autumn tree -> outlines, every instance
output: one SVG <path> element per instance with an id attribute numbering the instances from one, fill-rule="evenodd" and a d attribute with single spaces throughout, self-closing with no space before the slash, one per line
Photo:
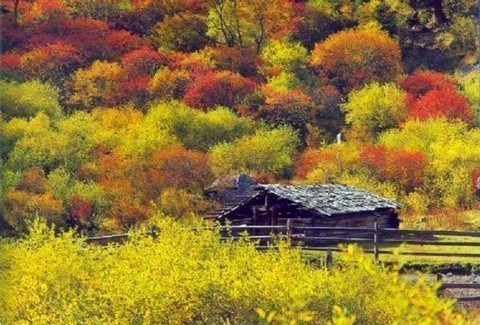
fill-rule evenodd
<path id="1" fill-rule="evenodd" d="M 148 47 L 143 47 L 129 52 L 123 55 L 121 59 L 121 64 L 123 68 L 123 77 L 128 78 L 146 76 L 152 76 L 156 72 L 159 67 L 167 63 L 167 59 L 165 54 L 159 52 Z"/>
<path id="2" fill-rule="evenodd" d="M 239 117 L 229 109 L 220 107 L 206 112 L 191 108 L 179 102 L 170 102 L 152 106 L 149 110 L 145 118 L 144 126 L 149 129 L 166 131 L 180 141 L 185 148 L 190 149 L 198 150 L 206 152 L 212 147 L 224 141 L 229 142 L 233 141 L 247 134 L 251 134 L 257 125 L 253 120 L 243 117 Z"/>
<path id="3" fill-rule="evenodd" d="M 47 181 L 44 172 L 36 166 L 25 171 L 17 186 L 8 190 L 4 198 L 3 213 L 4 217 L 8 224 L 18 231 L 21 232 L 25 231 L 29 221 L 33 220 L 36 216 L 44 218 L 50 223 L 60 226 L 65 226 L 63 202 L 47 191 Z"/>
<path id="4" fill-rule="evenodd" d="M 420 120 L 411 120 L 404 123 L 401 129 L 392 129 L 381 135 L 378 142 L 388 148 L 403 148 L 407 150 L 421 151 L 426 155 L 428 162 L 426 170 L 426 179 L 422 188 L 421 193 L 427 193 L 426 200 L 435 206 L 459 207 L 459 205 L 470 206 L 473 201 L 473 193 L 469 185 L 472 171 L 480 165 L 480 132 L 475 129 L 469 129 L 465 123 L 458 120 L 449 121 L 441 117 L 436 119 Z"/>
<path id="5" fill-rule="evenodd" d="M 270 130 L 259 130 L 253 135 L 243 137 L 231 143 L 220 144 L 212 148 L 211 152 L 212 170 L 217 175 L 242 172 L 249 173 L 266 173 L 274 177 L 280 178 L 291 176 L 294 163 L 294 156 L 300 143 L 298 136 L 290 127 L 281 127 L 281 128 Z"/>
<path id="6" fill-rule="evenodd" d="M 22 55 L 20 64 L 23 74 L 31 78 L 35 78 L 44 81 L 50 81 L 56 84 L 60 84 L 66 79 L 68 75 L 81 65 L 83 61 L 81 57 L 78 49 L 73 46 L 58 41 L 57 43 L 49 44 L 45 46 L 38 47 Z"/>
<path id="7" fill-rule="evenodd" d="M 214 72 L 215 68 L 215 62 L 210 51 L 202 51 L 204 50 L 192 53 L 172 52 L 169 53 L 170 61 L 168 67 L 173 70 L 183 70 L 188 72 L 193 79 L 206 75 L 206 74 Z"/>
<path id="8" fill-rule="evenodd" d="M 22 19 L 22 23 L 25 25 L 37 24 L 42 23 L 49 23 L 53 24 L 64 19 L 69 18 L 67 9 L 61 0 L 36 0 L 34 1 L 28 1 L 30 2 L 23 15 Z"/>
<path id="9" fill-rule="evenodd" d="M 428 161 L 424 153 L 420 151 L 411 150 L 400 148 L 394 149 L 390 149 L 380 146 L 365 145 L 360 154 L 360 158 L 363 164 L 367 165 L 375 174 L 377 178 L 396 184 L 402 190 L 408 192 L 412 191 L 416 188 L 422 186 L 426 173 L 426 169 Z"/>
<path id="10" fill-rule="evenodd" d="M 8 52 L 0 55 L 0 74 L 4 79 L 11 78 L 18 80 L 24 77 L 20 67 L 21 65 L 21 59 L 22 55 L 17 53 L 12 53 Z"/>
<path id="11" fill-rule="evenodd" d="M 310 122 L 309 129 L 309 137 L 306 142 L 311 146 L 316 147 L 326 140 L 328 141 L 332 141 L 342 129 L 345 123 L 345 118 L 340 106 L 344 101 L 343 97 L 339 90 L 336 87 L 329 85 L 316 88 L 310 95 L 315 105 L 314 109 L 315 113 L 314 124 Z"/>
<path id="12" fill-rule="evenodd" d="M 185 149 L 181 147 L 172 147 L 171 149 L 161 150 L 157 150 L 152 153 L 152 157 L 148 164 L 148 168 L 145 173 L 141 172 L 144 180 L 143 186 L 145 194 L 150 198 L 157 199 L 162 191 L 168 188 L 182 189 L 191 193 L 202 193 L 203 189 L 213 180 L 209 164 L 209 160 L 207 154 L 198 151 Z M 143 178 L 137 176 L 137 180 Z"/>
<path id="13" fill-rule="evenodd" d="M 324 146 L 318 149 L 311 149 L 304 152 L 296 163 L 295 170 L 297 178 L 301 179 L 309 183 L 315 184 L 322 183 L 347 183 L 345 180 L 352 175 L 362 175 L 362 167 L 359 156 L 359 143 L 353 142 L 344 142 L 340 144 L 335 143 L 330 145 Z"/>
<path id="14" fill-rule="evenodd" d="M 348 100 L 342 107 L 346 114 L 346 122 L 351 125 L 353 133 L 358 137 L 365 137 L 369 139 L 376 137 L 379 133 L 391 128 L 395 128 L 407 118 L 406 93 L 401 90 L 393 83 L 388 83 L 383 85 L 376 83 L 372 83 L 361 89 L 352 91 L 349 95 Z"/>
<path id="15" fill-rule="evenodd" d="M 68 9 L 69 13 L 75 17 L 90 18 L 111 21 L 122 13 L 122 7 L 125 7 L 121 0 L 62 0 L 62 1 Z"/>
<path id="16" fill-rule="evenodd" d="M 10 170 L 20 171 L 24 171 L 32 167 L 37 167 L 46 171 L 52 170 L 58 167 L 63 163 L 65 158 L 59 153 L 65 150 L 67 143 L 65 137 L 57 132 L 52 126 L 52 121 L 44 113 L 40 112 L 35 117 L 30 119 L 28 122 L 19 124 L 17 119 L 11 120 L 9 124 L 14 124 L 18 128 L 16 131 L 16 140 L 12 149 L 9 154 L 9 158 L 6 163 Z"/>
<path id="17" fill-rule="evenodd" d="M 280 40 L 273 39 L 267 42 L 262 51 L 261 56 L 264 63 L 261 69 L 262 74 L 267 77 L 269 84 L 277 88 L 287 88 L 291 89 L 298 88 L 302 85 L 308 84 L 311 85 L 315 77 L 307 68 L 308 56 L 308 51 L 298 42 L 289 41 L 286 37 Z"/>
<path id="18" fill-rule="evenodd" d="M 317 44 L 312 52 L 311 65 L 315 68 L 321 79 L 339 88 L 344 92 L 357 88 L 374 81 L 381 82 L 386 82 L 393 81 L 402 71 L 401 54 L 399 44 L 386 33 L 376 29 L 350 29 L 333 34 L 325 41 Z"/>
<path id="19" fill-rule="evenodd" d="M 230 72 L 224 71 L 213 73 L 207 74 L 196 79 L 187 90 L 184 97 L 184 101 L 189 105 L 199 108 L 207 109 L 219 105 L 234 108 L 241 104 L 244 97 L 252 93 L 256 87 L 256 83 L 252 80 Z"/>
<path id="20" fill-rule="evenodd" d="M 161 48 L 166 49 L 191 52 L 204 48 L 210 40 L 206 35 L 207 30 L 207 26 L 205 22 L 205 18 L 197 14 L 187 12 L 185 13 L 180 13 L 166 17 L 156 25 L 152 32 L 151 38 L 156 45 Z"/>
<path id="21" fill-rule="evenodd" d="M 216 41 L 229 47 L 240 46 L 253 46 L 256 52 L 259 53 L 266 40 L 272 37 L 284 35 L 292 30 L 294 21 L 293 12 L 294 14 L 292 1 L 282 0 L 244 0 L 240 1 L 228 0 L 222 0 L 217 2 L 210 8 L 207 20 L 208 30 L 207 34 L 216 40 Z"/>
<path id="22" fill-rule="evenodd" d="M 62 109 L 59 103 L 59 94 L 58 89 L 48 84 L 36 80 L 28 81 L 24 83 L 10 82 L 0 80 L 0 99 L 1 115 L 6 119 L 17 118 L 31 118 L 41 112 L 53 119 L 60 118 L 63 114 Z"/>
<path id="23" fill-rule="evenodd" d="M 444 74 L 439 72 L 425 71 L 418 71 L 413 74 L 406 76 L 399 84 L 401 88 L 413 96 L 414 99 L 418 98 L 424 95 L 431 90 L 437 90 L 454 89 L 456 88 L 456 84 L 455 80 L 448 76 Z"/>
<path id="24" fill-rule="evenodd" d="M 151 95 L 155 98 L 166 100 L 179 99 L 183 98 L 188 87 L 191 82 L 190 74 L 186 71 L 181 69 L 173 70 L 167 67 L 164 67 L 157 70 L 154 75 L 151 79 L 149 83 L 148 89 Z"/>
<path id="25" fill-rule="evenodd" d="M 118 85 L 118 92 L 112 93 L 108 97 L 108 102 L 117 105 L 124 104 L 129 102 L 133 102 L 137 107 L 142 107 L 152 98 L 150 94 L 149 87 L 151 79 L 147 76 L 140 76 L 120 81 Z"/>
<path id="26" fill-rule="evenodd" d="M 72 93 L 69 99 L 69 103 L 73 105 L 78 105 L 87 108 L 92 108 L 101 105 L 105 105 L 109 103 L 109 98 L 114 95 L 118 88 L 118 82 L 122 76 L 122 67 L 117 63 L 111 63 L 103 61 L 96 61 L 87 69 L 78 69 L 72 77 L 71 85 Z"/>
<path id="27" fill-rule="evenodd" d="M 473 112 L 471 107 L 466 98 L 455 91 L 450 89 L 446 89 L 442 90 L 431 90 L 412 104 L 409 109 L 409 115 L 416 118 L 423 119 L 441 117 L 445 117 L 450 120 L 459 119 L 469 123 L 473 123 Z"/>
<path id="28" fill-rule="evenodd" d="M 305 48 L 299 43 L 288 42 L 287 40 L 270 40 L 265 46 L 262 51 L 261 56 L 265 63 L 265 69 L 268 75 L 275 75 L 281 72 L 285 72 L 298 73 L 307 66 L 308 58 L 307 48 Z"/>
<path id="29" fill-rule="evenodd" d="M 295 168 L 295 174 L 296 178 L 301 179 L 305 179 L 309 173 L 315 169 L 320 163 L 327 161 L 335 161 L 336 157 L 335 156 L 335 152 L 331 151 L 322 151 L 314 149 L 308 149 L 301 155 L 296 163 Z"/>
<path id="30" fill-rule="evenodd" d="M 29 31 L 30 37 L 26 38 L 22 46 L 28 49 L 34 49 L 49 44 L 53 44 L 59 42 L 68 44 L 78 49 L 80 55 L 86 63 L 90 63 L 96 60 L 119 60 L 123 54 L 141 47 L 141 38 L 125 30 L 118 30 L 111 28 L 107 22 L 88 18 L 82 18 L 80 19 L 64 19 L 53 22 L 47 22 L 35 25 Z"/>
<path id="31" fill-rule="evenodd" d="M 474 125 L 478 127 L 480 124 L 480 71 L 476 70 L 478 71 L 473 71 L 465 75 L 456 75 L 459 82 L 459 89 L 462 94 L 468 99 L 471 106 L 472 106 L 474 119 Z"/>
<path id="32" fill-rule="evenodd" d="M 307 133 L 307 123 L 312 121 L 314 115 L 313 106 L 313 102 L 310 97 L 299 89 L 276 89 L 272 87 L 266 86 L 262 89 L 265 96 L 265 103 L 261 105 L 257 114 L 253 113 L 265 120 L 270 124 L 275 126 L 288 125 L 299 132 L 299 135 L 303 143 L 305 144 Z"/>
<path id="33" fill-rule="evenodd" d="M 92 227 L 93 207 L 92 203 L 82 198 L 77 195 L 72 195 L 70 199 L 69 209 L 70 219 L 70 224 L 73 226 L 79 227 L 79 229 L 87 229 Z"/>
<path id="34" fill-rule="evenodd" d="M 309 50 L 313 49 L 316 43 L 322 41 L 330 35 L 340 30 L 345 26 L 352 26 L 353 20 L 353 16 L 348 9 L 348 5 L 347 1 L 335 1 L 311 0 L 305 2 L 301 8 L 300 14 L 304 17 L 298 24 L 298 27 L 294 34 L 296 38 L 300 40 Z"/>
<path id="35" fill-rule="evenodd" d="M 236 47 L 232 48 L 228 47 L 215 47 L 207 49 L 211 52 L 211 56 L 215 63 L 215 67 L 220 70 L 227 70 L 236 73 L 238 73 L 244 77 L 258 78 L 258 70 L 262 62 L 261 58 L 250 48 L 246 47 Z"/>

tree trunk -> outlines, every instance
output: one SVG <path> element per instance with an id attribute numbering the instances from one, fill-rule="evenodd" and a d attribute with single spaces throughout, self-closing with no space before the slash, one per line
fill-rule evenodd
<path id="1" fill-rule="evenodd" d="M 14 5 L 14 16 L 15 26 L 18 26 L 18 8 L 20 0 L 15 0 L 13 1 Z"/>
<path id="2" fill-rule="evenodd" d="M 434 15 L 432 23 L 436 26 L 444 25 L 449 23 L 449 20 L 446 15 L 444 9 L 443 4 L 443 0 L 433 0 L 432 3 L 432 7 L 434 10 Z"/>

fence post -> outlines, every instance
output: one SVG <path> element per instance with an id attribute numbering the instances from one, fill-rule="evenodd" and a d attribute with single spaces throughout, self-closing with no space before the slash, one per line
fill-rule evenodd
<path id="1" fill-rule="evenodd" d="M 150 234 L 154 240 L 155 239 L 157 238 L 157 234 L 156 227 L 152 226 L 150 232 Z"/>
<path id="2" fill-rule="evenodd" d="M 330 268 L 333 262 L 333 255 L 331 250 L 329 249 L 328 249 L 326 254 L 325 265 L 327 269 Z"/>
<path id="3" fill-rule="evenodd" d="M 443 290 L 444 292 L 442 280 L 443 277 L 441 273 L 437 273 L 436 275 L 436 279 L 438 283 L 439 282 L 442 284 L 438 287 L 437 292 L 437 296 L 439 297 L 443 297 Z"/>
<path id="4" fill-rule="evenodd" d="M 291 224 L 292 220 L 289 218 L 288 220 L 287 218 L 286 227 L 286 233 L 287 239 L 291 240 Z"/>
<path id="5" fill-rule="evenodd" d="M 374 225 L 374 262 L 377 263 L 379 258 L 379 246 L 378 248 L 379 240 L 379 235 L 378 222 L 375 222 Z"/>

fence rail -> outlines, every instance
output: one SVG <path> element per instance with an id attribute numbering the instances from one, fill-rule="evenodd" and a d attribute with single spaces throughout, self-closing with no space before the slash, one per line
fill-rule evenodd
<path id="1" fill-rule="evenodd" d="M 479 295 L 477 296 L 456 296 L 455 299 L 459 302 L 475 302 L 480 301 L 480 283 L 453 283 L 443 282 L 443 275 L 441 274 L 437 274 L 437 281 L 441 282 L 442 283 L 439 289 L 438 290 L 438 295 L 440 296 L 444 296 L 446 290 L 465 289 L 473 289 L 477 291 Z"/>
<path id="2" fill-rule="evenodd" d="M 480 232 L 464 231 L 422 230 L 403 230 L 388 228 L 379 228 L 376 222 L 373 228 L 363 227 L 333 227 L 311 226 L 294 226 L 290 218 L 285 225 L 243 225 L 200 227 L 184 228 L 188 230 L 196 231 L 205 230 L 219 230 L 221 240 L 234 240 L 243 239 L 260 241 L 258 246 L 261 248 L 272 247 L 275 238 L 285 236 L 304 250 L 329 251 L 339 251 L 338 244 L 348 244 L 352 243 L 368 247 L 364 252 L 373 254 L 376 261 L 382 255 L 390 255 L 396 253 L 390 248 L 403 244 L 411 246 L 460 247 L 480 247 Z M 399 255 L 442 257 L 460 257 L 480 258 L 480 248 L 477 252 L 468 252 L 418 251 L 413 250 L 398 251 Z M 116 234 L 107 236 L 89 237 L 85 240 L 91 243 L 123 240 L 128 238 L 129 234 Z M 460 241 L 439 239 L 439 236 L 454 237 Z M 156 231 L 152 230 L 144 234 L 154 236 L 158 235 Z"/>

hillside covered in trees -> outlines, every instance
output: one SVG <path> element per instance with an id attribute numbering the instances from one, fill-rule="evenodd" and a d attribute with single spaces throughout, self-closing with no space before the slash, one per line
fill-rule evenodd
<path id="1" fill-rule="evenodd" d="M 478 68 L 477 0 L 305 0 L 1 0 L 0 111 L 0 226 L 12 233 L 22 232 L 36 215 L 60 227 L 99 232 L 116 231 L 148 220 L 157 211 L 185 220 L 206 212 L 214 203 L 204 200 L 203 189 L 220 175 L 247 172 L 263 182 L 334 183 L 354 185 L 403 202 L 405 215 L 416 215 L 448 209 L 471 209 L 479 206 L 474 187 L 480 174 L 480 72 Z M 337 134 L 342 132 L 342 143 L 336 143 Z"/>

